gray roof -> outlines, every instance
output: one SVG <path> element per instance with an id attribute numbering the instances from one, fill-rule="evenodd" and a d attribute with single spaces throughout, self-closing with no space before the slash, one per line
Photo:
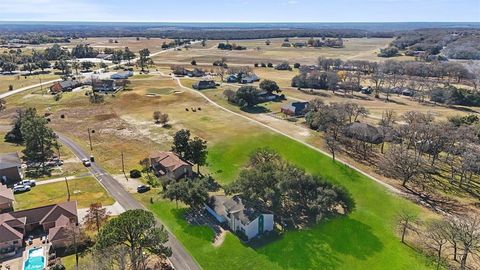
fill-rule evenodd
<path id="1" fill-rule="evenodd" d="M 19 153 L 8 153 L 6 154 L 0 154 L 0 169 L 4 169 L 9 168 L 21 166 L 22 162 L 18 154 Z"/>
<path id="2" fill-rule="evenodd" d="M 228 197 L 223 195 L 217 195 L 210 197 L 208 206 L 213 209 L 218 215 L 222 216 L 226 216 L 233 215 L 244 224 L 248 224 L 262 214 L 262 213 L 250 206 L 239 196 Z"/>
<path id="3" fill-rule="evenodd" d="M 383 142 L 384 138 L 383 133 L 376 127 L 365 123 L 355 122 L 346 127 L 344 131 L 345 135 L 348 137 L 356 139 L 362 141 L 375 144 L 379 144 Z"/>

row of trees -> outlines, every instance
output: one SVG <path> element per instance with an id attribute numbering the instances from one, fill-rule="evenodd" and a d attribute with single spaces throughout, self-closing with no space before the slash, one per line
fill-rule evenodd
<path id="1" fill-rule="evenodd" d="M 295 227 L 318 222 L 330 216 L 342 213 L 346 214 L 352 211 L 354 207 L 354 203 L 347 192 L 341 187 L 332 184 L 316 176 L 309 175 L 302 169 L 283 160 L 278 153 L 270 149 L 259 149 L 251 154 L 249 162 L 245 169 L 240 172 L 239 177 L 225 190 L 229 193 L 239 194 L 257 209 L 267 210 L 275 213 L 275 218 L 282 224 L 289 224 Z"/>
<path id="2" fill-rule="evenodd" d="M 360 72 L 364 75 L 368 75 L 380 73 L 390 75 L 402 75 L 412 77 L 431 78 L 437 78 L 442 81 L 451 82 L 448 80 L 453 80 L 459 82 L 462 80 L 471 80 L 475 78 L 475 74 L 469 70 L 463 65 L 457 62 L 440 62 L 430 63 L 414 61 L 400 61 L 390 60 L 383 63 L 372 62 L 361 60 L 350 60 L 344 61 L 340 59 L 336 59 L 321 57 L 318 60 L 318 68 L 324 71 L 335 71 L 342 70 L 356 72 Z"/>
<path id="3" fill-rule="evenodd" d="M 342 150 L 350 152 L 349 156 L 358 157 L 362 160 L 369 160 L 370 164 L 375 164 L 381 173 L 401 181 L 403 186 L 412 184 L 411 188 L 421 188 L 423 192 L 430 187 L 434 188 L 442 187 L 447 191 L 453 186 L 466 190 L 475 196 L 480 196 L 475 189 L 476 182 L 480 173 L 480 123 L 476 117 L 457 117 L 448 122 L 436 122 L 433 115 L 416 112 L 408 112 L 398 118 L 394 112 L 390 110 L 385 111 L 377 126 L 357 122 L 369 114 L 367 109 L 354 103 L 338 103 L 324 104 L 319 98 L 310 102 L 305 118 L 307 124 L 311 128 L 325 133 L 325 144 L 335 158 L 336 152 Z M 377 144 L 381 155 L 374 154 Z M 384 152 L 385 144 L 388 144 L 388 150 Z"/>
<path id="4" fill-rule="evenodd" d="M 479 259 L 480 247 L 480 216 L 476 215 L 468 216 L 464 215 L 460 216 L 452 216 L 441 219 L 430 220 L 422 223 L 418 216 L 407 211 L 402 211 L 397 216 L 397 223 L 398 229 L 401 235 L 401 242 L 406 243 L 406 236 L 410 233 L 414 233 L 420 248 L 424 250 L 435 258 L 436 262 L 436 269 L 439 269 L 443 265 L 459 266 L 460 270 L 470 269 L 474 269 L 475 261 Z"/>

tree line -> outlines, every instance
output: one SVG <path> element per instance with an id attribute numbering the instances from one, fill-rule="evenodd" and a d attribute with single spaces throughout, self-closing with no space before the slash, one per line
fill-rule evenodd
<path id="1" fill-rule="evenodd" d="M 435 117 L 431 113 L 408 112 L 399 117 L 391 110 L 385 111 L 377 125 L 359 122 L 370 113 L 367 109 L 354 103 L 337 103 L 325 104 L 319 99 L 315 99 L 310 102 L 305 118 L 307 125 L 312 129 L 324 132 L 325 144 L 334 157 L 338 152 L 343 151 L 362 162 L 366 162 L 372 165 L 382 174 L 401 181 L 401 185 L 418 194 L 426 192 L 438 195 L 434 190 L 441 189 L 445 192 L 455 188 L 471 194 L 476 197 L 480 197 L 480 193 L 475 188 L 480 179 L 480 122 L 476 116 L 464 117 L 454 117 L 447 121 L 435 121 Z"/>

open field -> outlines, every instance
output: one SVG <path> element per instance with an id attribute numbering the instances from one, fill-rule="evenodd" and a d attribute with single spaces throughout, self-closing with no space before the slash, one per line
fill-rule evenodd
<path id="1" fill-rule="evenodd" d="M 16 202 L 15 209 L 19 210 L 37 207 L 67 201 L 68 194 L 65 181 L 41 185 L 33 187 L 31 191 L 24 193 L 15 195 Z M 68 183 L 72 201 L 76 200 L 79 208 L 88 208 L 92 203 L 97 202 L 102 203 L 102 205 L 110 205 L 114 203 L 114 200 L 110 197 L 97 180 L 92 177 L 88 177 L 79 179 L 69 180 Z"/>
<path id="2" fill-rule="evenodd" d="M 256 40 L 232 40 L 228 42 L 232 44 L 236 43 L 237 45 L 246 46 L 248 50 L 242 51 L 223 51 L 216 48 L 217 43 L 226 41 L 213 40 L 208 41 L 205 49 L 198 44 L 194 45 L 191 49 L 187 50 L 178 51 L 153 59 L 157 61 L 167 62 L 190 63 L 193 58 L 199 63 L 206 63 L 210 64 L 216 60 L 220 60 L 223 56 L 227 58 L 227 63 L 232 63 L 248 65 L 252 65 L 256 62 L 259 63 L 263 62 L 266 63 L 271 62 L 275 64 L 286 60 L 293 64 L 296 62 L 303 64 L 315 64 L 318 57 L 340 58 L 344 60 L 358 60 L 383 61 L 387 58 L 376 57 L 379 49 L 387 46 L 391 41 L 391 39 L 373 38 L 369 39 L 365 38 L 353 38 L 344 40 L 345 44 L 345 48 L 282 48 L 283 39 L 271 39 L 271 45 L 267 46 L 264 39 Z M 307 41 L 309 39 L 299 39 L 291 38 L 291 42 Z M 410 57 L 397 57 L 396 60 L 401 60 L 414 59 Z"/>
<path id="3" fill-rule="evenodd" d="M 20 88 L 25 87 L 31 85 L 38 84 L 42 82 L 58 79 L 59 77 L 58 75 L 50 74 L 41 74 L 39 75 L 31 75 L 27 76 L 15 75 L 0 75 L 0 94 L 8 91 L 10 85 L 12 85 L 14 90 Z M 45 86 L 43 90 L 48 90 Z"/>

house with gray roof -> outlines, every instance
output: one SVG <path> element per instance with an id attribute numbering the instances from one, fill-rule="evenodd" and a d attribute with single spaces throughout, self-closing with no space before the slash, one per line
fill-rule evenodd
<path id="1" fill-rule="evenodd" d="M 205 205 L 205 209 L 219 222 L 227 225 L 233 232 L 243 234 L 248 241 L 263 234 L 266 232 L 273 231 L 274 225 L 274 216 L 273 214 L 260 211 L 251 206 L 239 196 L 235 196 L 231 197 L 223 195 L 210 196 L 209 202 Z"/>
<path id="2" fill-rule="evenodd" d="M 0 154 L 0 184 L 12 184 L 22 180 L 23 176 L 22 166 L 22 162 L 18 154 L 19 153 L 9 153 L 5 154 Z"/>
<path id="3" fill-rule="evenodd" d="M 0 213 L 1 213 L 5 211 L 9 211 L 13 210 L 13 203 L 15 200 L 14 195 L 12 189 L 10 189 L 5 185 L 0 184 Z"/>

